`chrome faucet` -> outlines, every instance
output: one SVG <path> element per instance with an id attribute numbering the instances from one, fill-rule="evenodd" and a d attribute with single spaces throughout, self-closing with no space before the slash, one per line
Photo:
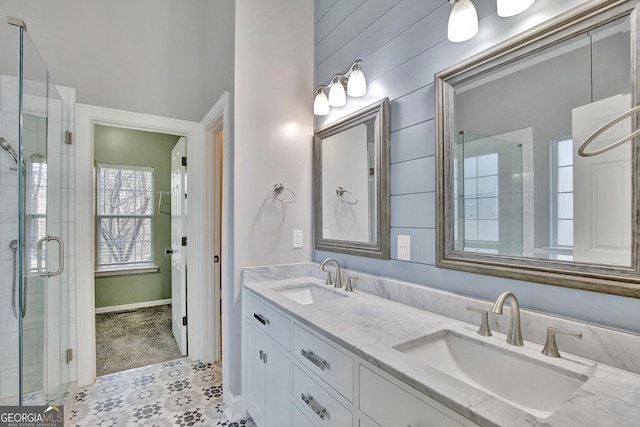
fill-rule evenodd
<path id="1" fill-rule="evenodd" d="M 328 276 L 327 279 L 327 284 L 331 286 L 330 276 L 330 272 L 325 271 L 325 265 L 330 262 L 333 262 L 335 266 L 336 272 L 336 278 L 334 286 L 337 288 L 341 288 L 342 287 L 342 283 L 341 272 L 339 264 L 337 260 L 333 258 L 327 258 L 321 263 L 319 267 L 322 271 L 326 272 Z"/>
<path id="2" fill-rule="evenodd" d="M 520 317 L 520 310 L 518 301 L 514 294 L 509 291 L 501 293 L 496 301 L 492 309 L 492 312 L 498 314 L 502 314 L 504 304 L 508 298 L 511 298 L 511 313 L 510 326 L 506 342 L 512 345 L 519 346 L 523 346 Z"/>

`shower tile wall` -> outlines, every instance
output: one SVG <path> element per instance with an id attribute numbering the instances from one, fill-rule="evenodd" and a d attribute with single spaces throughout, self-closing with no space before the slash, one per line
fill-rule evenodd
<path id="1" fill-rule="evenodd" d="M 52 184 L 61 188 L 60 208 L 48 213 L 61 222 L 58 230 L 49 230 L 49 234 L 59 234 L 65 242 L 65 271 L 61 277 L 51 280 L 49 288 L 60 289 L 59 300 L 46 299 L 43 278 L 29 278 L 27 313 L 24 320 L 24 392 L 42 390 L 43 371 L 58 372 L 59 379 L 49 380 L 50 388 L 52 383 L 74 383 L 77 379 L 76 361 L 66 364 L 65 353 L 66 348 L 76 349 L 75 261 L 75 146 L 63 144 L 49 152 L 60 158 L 62 172 L 59 183 Z M 10 155 L 0 155 L 0 199 L 3 205 L 0 214 L 0 323 L 0 403 L 15 403 L 18 390 L 18 340 L 17 323 L 11 307 L 12 263 L 12 252 L 9 248 L 9 242 L 17 237 L 17 172 L 9 170 L 16 167 Z M 16 148 L 18 139 L 17 118 L 17 79 L 9 76 L 0 76 L 0 128 L 3 136 Z M 75 89 L 57 86 L 58 91 L 67 108 L 63 108 L 62 128 L 73 130 L 75 126 Z M 44 120 L 25 121 L 24 131 L 39 141 L 46 141 L 46 130 L 43 126 Z M 61 328 L 50 328 L 45 332 L 45 316 L 51 315 L 51 310 L 61 310 Z M 53 369 L 43 370 L 44 360 L 58 361 L 59 365 Z M 49 352 L 45 357 L 45 342 Z M 46 151 L 44 147 L 37 147 L 42 152 Z M 54 342 L 60 345 L 49 345 Z"/>
<path id="2" fill-rule="evenodd" d="M 18 400 L 9 398 L 17 395 L 18 385 L 18 324 L 12 310 L 12 285 L 13 257 L 9 244 L 12 240 L 17 239 L 18 231 L 17 219 L 18 215 L 17 204 L 18 190 L 17 171 L 11 171 L 17 166 L 8 152 L 0 151 L 0 199 L 1 203 L 0 216 L 0 343 L 0 400 L 14 403 Z M 13 77 L 0 75 L 0 127 L 3 137 L 17 149 L 18 133 L 18 96 L 17 80 Z"/>

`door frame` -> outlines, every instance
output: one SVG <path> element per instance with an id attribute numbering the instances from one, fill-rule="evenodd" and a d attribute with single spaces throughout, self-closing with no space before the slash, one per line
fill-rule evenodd
<path id="1" fill-rule="evenodd" d="M 233 219 L 233 133 L 230 103 L 230 94 L 227 90 L 200 122 L 203 144 L 207 151 L 203 157 L 210 167 L 205 168 L 202 182 L 206 187 L 208 216 L 214 218 L 216 189 L 214 187 L 214 165 L 222 165 L 222 181 L 217 189 L 222 191 L 220 213 L 221 217 L 220 256 L 220 283 L 217 287 L 215 283 L 207 288 L 207 301 L 213 302 L 213 307 L 205 312 L 203 332 L 212 330 L 213 342 L 207 346 L 209 360 L 219 361 L 220 349 L 220 330 L 222 330 L 222 375 L 224 412 L 229 419 L 236 419 L 242 412 L 242 398 L 231 393 L 229 386 L 230 371 L 240 372 L 240 362 L 233 359 L 229 354 L 230 326 L 235 314 L 231 313 L 234 302 L 238 297 L 238 290 L 234 290 Z M 208 239 L 204 245 L 207 249 L 205 261 L 209 260 L 207 277 L 214 278 L 213 267 L 214 246 Z M 211 221 L 204 223 L 202 237 L 213 236 L 213 225 Z M 221 123 L 223 131 L 222 147 L 216 146 L 221 142 L 216 140 L 216 132 Z M 222 148 L 222 159 L 214 157 Z M 220 313 L 220 292 L 222 292 L 222 313 Z M 222 329 L 218 324 L 222 320 Z"/>
<path id="2" fill-rule="evenodd" d="M 204 255 L 205 273 L 210 282 L 203 295 L 213 306 L 203 314 L 204 325 L 203 332 L 213 330 L 213 341 L 205 350 L 206 359 L 216 362 L 220 361 L 220 321 L 222 321 L 222 360 L 229 360 L 225 344 L 228 337 L 229 312 L 220 308 L 220 293 L 222 289 L 223 307 L 227 298 L 233 298 L 229 285 L 233 283 L 233 259 L 229 225 L 233 214 L 233 209 L 231 201 L 232 187 L 230 176 L 232 130 L 230 120 L 230 95 L 228 91 L 223 94 L 200 122 L 202 134 L 203 159 L 207 165 L 203 171 L 202 181 L 206 198 L 205 217 L 209 219 L 221 218 L 220 237 L 220 283 L 215 283 L 214 262 L 215 246 L 211 240 L 214 238 L 215 227 L 212 220 L 204 222 L 200 236 L 205 240 L 203 244 L 207 249 Z M 222 165 L 222 182 L 218 184 L 215 167 Z M 228 378 L 229 363 L 222 363 L 223 379 Z M 223 130 L 222 141 L 219 141 L 216 134 L 221 125 Z M 221 205 L 216 213 L 216 200 L 221 197 Z M 218 158 L 221 149 L 222 159 Z"/>
<path id="3" fill-rule="evenodd" d="M 203 205 L 209 202 L 209 195 L 204 192 L 201 178 L 207 162 L 202 154 L 202 131 L 199 123 L 183 120 L 76 103 L 75 167 L 76 171 L 76 265 L 77 287 L 76 293 L 77 315 L 77 348 L 78 386 L 92 384 L 96 378 L 95 311 L 95 282 L 94 278 L 95 250 L 94 139 L 94 125 L 96 124 L 182 136 L 186 138 L 187 154 L 190 159 L 187 179 L 189 192 L 194 196 L 187 199 L 189 218 L 187 232 L 191 248 L 188 252 L 187 292 L 188 322 L 190 330 L 189 355 L 193 360 L 211 361 L 204 350 L 212 345 L 211 338 L 206 332 L 205 324 L 201 321 L 202 315 L 207 313 L 207 302 L 201 295 L 208 285 L 203 253 L 203 239 L 198 236 L 207 219 L 203 212 Z"/>

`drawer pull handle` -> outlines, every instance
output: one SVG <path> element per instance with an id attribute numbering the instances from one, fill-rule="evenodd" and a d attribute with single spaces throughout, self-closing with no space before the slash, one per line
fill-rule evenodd
<path id="1" fill-rule="evenodd" d="M 254 318 L 258 320 L 258 321 L 264 325 L 265 325 L 270 322 L 267 321 L 269 320 L 265 318 L 265 317 L 260 314 L 254 313 Z"/>
<path id="2" fill-rule="evenodd" d="M 303 349 L 301 349 L 301 353 L 304 357 L 310 361 L 319 368 L 324 371 L 326 366 L 326 361 L 320 358 L 313 353 L 313 351 L 306 351 Z"/>
<path id="3" fill-rule="evenodd" d="M 324 420 L 327 415 L 327 411 L 325 407 L 320 406 L 313 398 L 311 395 L 306 395 L 303 393 L 301 394 L 301 398 L 320 418 L 320 419 Z"/>

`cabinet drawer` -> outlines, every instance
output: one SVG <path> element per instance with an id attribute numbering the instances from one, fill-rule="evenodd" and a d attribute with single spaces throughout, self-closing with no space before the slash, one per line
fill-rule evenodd
<path id="1" fill-rule="evenodd" d="M 243 314 L 249 323 L 254 325 L 260 330 L 265 332 L 278 343 L 288 350 L 290 346 L 290 335 L 289 320 L 269 305 L 259 300 L 255 297 L 245 292 L 246 299 L 245 304 L 246 312 Z"/>
<path id="2" fill-rule="evenodd" d="M 297 360 L 298 360 L 312 372 L 316 374 L 350 401 L 353 401 L 353 359 L 297 325 L 294 325 L 293 338 L 293 352 Z"/>
<path id="3" fill-rule="evenodd" d="M 291 426 L 300 427 L 316 427 L 298 407 L 294 404 L 292 404 L 292 421 Z"/>
<path id="4" fill-rule="evenodd" d="M 365 367 L 360 365 L 360 410 L 366 414 L 383 427 L 409 426 L 414 427 L 459 427 L 463 425 L 434 407 L 438 406 L 448 410 L 437 402 L 433 401 L 434 406 L 430 405 Z"/>
<path id="5" fill-rule="evenodd" d="M 331 426 L 340 427 L 351 426 L 353 422 L 351 412 L 343 406 L 333 397 L 314 381 L 298 367 L 294 365 L 293 374 L 293 396 L 297 405 L 301 407 L 305 414 L 320 426 Z"/>

